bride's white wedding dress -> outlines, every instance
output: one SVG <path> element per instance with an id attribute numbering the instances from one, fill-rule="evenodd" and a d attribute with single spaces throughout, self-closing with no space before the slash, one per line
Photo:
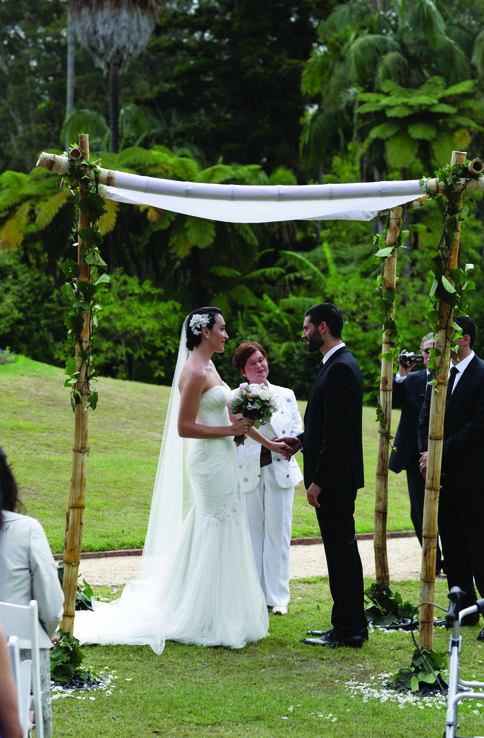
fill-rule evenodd
<path id="1" fill-rule="evenodd" d="M 114 644 L 149 644 L 158 653 L 162 652 L 165 640 L 208 646 L 227 646 L 237 649 L 268 634 L 268 615 L 264 596 L 259 583 L 250 540 L 242 511 L 237 479 L 237 461 L 233 436 L 213 439 L 189 439 L 186 466 L 194 497 L 194 503 L 184 521 L 174 558 L 151 562 L 148 575 L 127 584 L 120 599 L 110 603 L 96 603 L 94 612 L 77 612 L 75 618 L 74 635 L 83 643 Z M 216 426 L 229 424 L 227 405 L 230 398 L 230 389 L 225 385 L 212 387 L 202 395 L 197 421 L 202 424 Z"/>

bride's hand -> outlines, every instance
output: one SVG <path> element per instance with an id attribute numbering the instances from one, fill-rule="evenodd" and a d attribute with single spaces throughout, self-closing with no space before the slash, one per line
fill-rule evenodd
<path id="1" fill-rule="evenodd" d="M 275 453 L 280 454 L 287 460 L 291 459 L 292 452 L 290 447 L 283 441 L 272 441 L 270 447 L 271 452 Z"/>
<path id="2" fill-rule="evenodd" d="M 240 436 L 245 435 L 252 426 L 254 421 L 240 416 L 233 421 L 231 428 L 231 434 L 235 436 Z"/>

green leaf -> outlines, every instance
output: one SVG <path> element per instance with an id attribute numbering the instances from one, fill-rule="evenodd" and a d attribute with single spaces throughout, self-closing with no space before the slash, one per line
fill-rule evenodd
<path id="1" fill-rule="evenodd" d="M 104 273 L 105 274 L 101 274 L 100 276 L 94 283 L 96 286 L 105 283 L 109 283 L 110 281 L 110 277 L 108 274 Z"/>
<path id="2" fill-rule="evenodd" d="M 102 258 L 98 250 L 96 249 L 85 255 L 84 259 L 86 263 L 93 266 L 97 266 L 103 268 L 107 268 L 107 264 Z"/>
<path id="3" fill-rule="evenodd" d="M 419 122 L 410 124 L 408 127 L 408 131 L 411 137 L 415 139 L 433 140 L 437 134 L 437 130 L 435 126 L 427 122 L 419 121 Z"/>
<path id="4" fill-rule="evenodd" d="M 86 219 L 91 223 L 97 221 L 103 214 L 107 212 L 104 207 L 104 199 L 97 193 L 91 192 L 79 202 L 79 208 Z"/>
<path id="5" fill-rule="evenodd" d="M 79 230 L 79 238 L 82 239 L 85 245 L 88 249 L 92 249 L 101 245 L 103 241 L 102 236 L 99 231 L 98 231 L 88 226 Z"/>
<path id="6" fill-rule="evenodd" d="M 379 250 L 376 252 L 375 256 L 381 258 L 385 258 L 391 256 L 394 250 L 394 246 L 390 246 Z"/>
<path id="7" fill-rule="evenodd" d="M 442 276 L 442 283 L 444 287 L 448 293 L 452 294 L 456 292 L 455 288 L 451 282 L 444 276 Z"/>
<path id="8" fill-rule="evenodd" d="M 61 265 L 61 269 L 68 279 L 76 279 L 78 274 L 78 262 L 71 259 L 66 259 Z"/>
<path id="9" fill-rule="evenodd" d="M 93 297 L 96 292 L 96 285 L 86 281 L 80 280 L 77 285 L 79 292 L 82 293 L 82 296 L 85 302 L 90 303 Z"/>
<path id="10" fill-rule="evenodd" d="M 214 221 L 206 219 L 189 216 L 186 219 L 186 231 L 191 244 L 202 249 L 206 248 L 212 244 L 215 238 L 215 225 Z"/>

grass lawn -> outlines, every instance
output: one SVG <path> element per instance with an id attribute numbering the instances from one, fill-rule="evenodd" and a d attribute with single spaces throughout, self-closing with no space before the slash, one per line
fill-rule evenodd
<path id="1" fill-rule="evenodd" d="M 97 410 L 89 414 L 89 445 L 83 551 L 142 547 L 146 530 L 169 392 L 165 387 L 101 378 L 96 384 L 101 398 Z M 0 444 L 4 447 L 21 488 L 26 513 L 41 520 L 54 553 L 62 552 L 72 459 L 73 417 L 67 390 L 63 385 L 64 371 L 20 356 L 15 363 L 0 365 L 0 393 L 2 409 L 0 428 Z M 377 432 L 374 408 L 364 408 L 364 451 L 366 486 L 359 492 L 356 508 L 357 533 L 373 531 Z M 405 474 L 396 475 L 390 472 L 388 531 L 411 529 Z M 319 535 L 314 510 L 307 505 L 304 487 L 301 483 L 296 490 L 293 518 L 293 537 Z M 399 415 L 396 411 L 393 426 L 397 425 Z M 305 404 L 300 403 L 301 413 Z"/>
<path id="2" fill-rule="evenodd" d="M 287 617 L 270 616 L 270 636 L 240 650 L 209 648 L 167 643 L 162 656 L 156 656 L 148 646 L 83 647 L 87 664 L 113 678 L 108 691 L 78 694 L 54 700 L 54 738 L 77 738 L 82 735 L 107 738 L 147 738 L 154 735 L 194 738 L 198 736 L 243 736 L 267 738 L 314 738 L 317 734 L 329 738 L 407 738 L 411 736 L 442 736 L 445 728 L 445 702 L 442 697 L 429 699 L 407 695 L 403 696 L 382 687 L 383 682 L 400 669 L 409 667 L 414 648 L 410 633 L 375 631 L 361 650 L 343 649 L 329 650 L 299 643 L 307 630 L 329 624 L 331 601 L 327 577 L 291 581 L 291 610 Z M 480 626 L 464 628 L 461 667 L 464 678 L 483 678 L 484 643 L 475 641 Z M 482 735 L 483 719 L 482 703 L 471 702 L 459 707 L 460 735 Z M 418 604 L 419 582 L 405 582 L 395 587 L 405 599 Z M 434 649 L 446 653 L 448 645 L 448 633 L 440 627 L 436 630 Z M 445 606 L 447 601 L 445 583 L 436 582 L 436 602 Z"/>
<path id="3" fill-rule="evenodd" d="M 86 665 L 108 676 L 108 689 L 54 697 L 54 738 L 147 738 L 154 735 L 194 738 L 200 736 L 323 737 L 404 738 L 411 736 L 442 736 L 445 726 L 445 700 L 403 696 L 382 687 L 389 676 L 410 665 L 414 647 L 410 633 L 375 631 L 361 650 L 342 649 L 328 650 L 299 643 L 307 630 L 330 625 L 331 599 L 327 577 L 291 581 L 291 607 L 287 617 L 270 616 L 270 636 L 243 649 L 203 648 L 168 642 L 162 656 L 156 656 L 149 647 L 84 647 Z M 137 547 L 143 544 L 168 397 L 168 388 L 104 379 L 99 380 L 100 406 L 90 417 L 86 515 L 84 522 L 84 550 Z M 62 550 L 71 465 L 73 417 L 61 370 L 19 357 L 15 364 L 0 365 L 1 420 L 0 437 L 21 486 L 27 513 L 41 520 L 54 551 Z M 356 516 L 358 532 L 372 531 L 377 434 L 374 409 L 364 409 L 364 444 L 367 487 L 359 493 Z M 475 641 L 480 626 L 465 629 L 461 665 L 464 678 L 483 679 L 484 643 Z M 390 475 L 389 530 L 410 529 L 405 481 L 402 476 Z M 314 512 L 307 505 L 301 485 L 295 503 L 293 535 L 317 535 Z M 459 708 L 461 735 L 482 734 L 482 704 L 473 702 Z M 395 586 L 405 600 L 418 604 L 420 582 L 402 582 Z M 437 628 L 434 649 L 446 652 L 449 634 Z M 437 581 L 435 600 L 446 607 L 447 584 Z M 97 596 L 110 596 L 110 589 L 95 587 Z"/>

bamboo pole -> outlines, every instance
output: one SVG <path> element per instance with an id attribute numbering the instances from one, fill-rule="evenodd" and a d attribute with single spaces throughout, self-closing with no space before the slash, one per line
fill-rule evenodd
<path id="1" fill-rule="evenodd" d="M 62 631 L 72 634 L 74 623 L 77 582 L 82 543 L 88 444 L 88 414 L 86 406 L 90 391 L 89 384 L 89 362 L 80 360 L 80 351 L 87 351 L 91 338 L 91 314 L 83 311 L 83 327 L 76 346 L 76 366 L 79 372 L 76 388 L 81 400 L 75 404 L 74 435 L 72 467 L 64 546 L 64 568 L 63 587 L 65 599 L 63 619 L 61 625 Z M 82 260 L 81 255 L 85 245 L 79 237 L 78 242 L 78 271 L 77 284 L 81 281 L 92 282 L 90 266 Z M 85 134 L 79 134 L 78 140 L 79 148 L 72 151 L 72 160 L 89 159 L 89 137 Z M 80 202 L 89 192 L 89 183 L 81 183 L 79 194 Z M 79 230 L 89 225 L 80 210 L 79 215 Z"/>
<path id="2" fill-rule="evenodd" d="M 389 572 L 387 550 L 388 477 L 388 467 L 390 448 L 391 415 L 393 376 L 393 359 L 389 360 L 384 356 L 391 348 L 391 341 L 387 331 L 383 329 L 382 342 L 382 352 L 380 390 L 380 403 L 382 418 L 378 435 L 376 475 L 374 531 L 374 547 L 376 578 L 377 584 L 389 585 Z M 386 246 L 394 246 L 401 231 L 402 207 L 398 207 L 390 211 L 388 230 L 386 240 Z M 384 260 L 384 289 L 395 288 L 396 282 L 397 248 L 394 248 L 392 254 Z M 395 303 L 386 318 L 394 319 Z"/>
<path id="3" fill-rule="evenodd" d="M 446 397 L 452 338 L 452 309 L 445 301 L 439 301 L 439 329 L 437 337 L 436 346 L 440 353 L 437 359 L 436 379 L 437 383 L 432 392 L 429 423 L 428 449 L 422 541 L 422 554 L 420 600 L 423 604 L 420 608 L 419 645 L 430 650 L 433 650 L 433 633 L 435 578 L 436 552 L 438 521 L 438 511 Z M 448 253 L 444 275 L 449 278 L 448 271 L 457 268 L 460 242 L 460 221 L 457 222 L 452 245 Z M 466 158 L 466 152 L 452 152 L 451 165 L 463 164 Z M 458 194 L 456 205 L 458 209 L 462 208 L 462 194 Z"/>

